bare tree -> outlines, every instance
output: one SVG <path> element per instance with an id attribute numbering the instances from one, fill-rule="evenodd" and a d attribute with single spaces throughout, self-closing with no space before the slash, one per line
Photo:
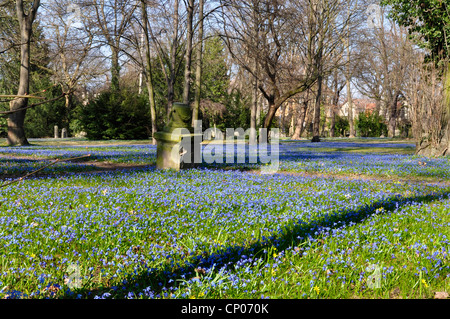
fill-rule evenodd
<path id="1" fill-rule="evenodd" d="M 153 23 L 149 23 L 149 30 L 150 37 L 155 47 L 157 53 L 157 57 L 164 75 L 165 80 L 167 87 L 167 95 L 166 116 L 169 117 L 175 97 L 175 87 L 176 79 L 182 67 L 182 62 L 183 50 L 180 49 L 181 43 L 180 17 L 179 0 L 166 0 L 153 7 L 153 12 L 149 17 Z"/>
<path id="2" fill-rule="evenodd" d="M 107 44 L 111 52 L 111 89 L 114 91 L 120 89 L 120 54 L 122 50 L 122 39 L 128 27 L 139 2 L 132 0 L 92 0 L 92 4 L 91 7 L 93 10 L 92 14 L 97 24 L 98 34 L 103 37 L 105 44 Z"/>
<path id="3" fill-rule="evenodd" d="M 82 14 L 83 8 L 74 5 L 72 1 L 64 0 L 54 0 L 48 2 L 43 9 L 41 21 L 45 26 L 47 31 L 49 44 L 51 49 L 51 70 L 49 70 L 53 75 L 53 80 L 60 84 L 65 95 L 66 116 L 65 121 L 66 128 L 68 129 L 68 115 L 72 107 L 72 97 L 82 83 L 86 83 L 95 78 L 104 74 L 106 70 L 103 67 L 104 59 L 100 58 L 99 47 L 94 45 L 94 35 L 91 30 L 92 26 L 86 16 Z M 74 13 L 70 12 L 73 8 Z"/>
<path id="4" fill-rule="evenodd" d="M 310 105 L 312 101 L 313 93 L 311 90 L 307 90 L 307 91 L 301 94 L 299 98 L 299 108 L 297 109 L 297 113 L 300 113 L 296 115 L 297 120 L 293 136 L 291 138 L 294 140 L 299 140 L 303 134 L 307 117 L 307 116 L 309 109 L 309 105 Z"/>
<path id="5" fill-rule="evenodd" d="M 17 96 L 25 96 L 29 94 L 30 78 L 30 45 L 33 28 L 33 23 L 36 17 L 38 9 L 40 5 L 40 1 L 36 0 L 31 4 L 27 5 L 26 1 L 20 0 L 16 0 L 16 12 L 20 28 L 20 53 L 21 61 L 19 86 L 17 92 Z M 10 111 L 15 111 L 8 116 L 8 132 L 7 141 L 8 145 L 29 145 L 28 141 L 25 135 L 24 124 L 28 102 L 28 98 L 19 97 L 10 102 Z"/>
<path id="6" fill-rule="evenodd" d="M 335 69 L 332 75 L 331 87 L 331 91 L 332 97 L 331 96 L 330 115 L 330 137 L 336 137 L 335 127 L 335 123 L 337 112 L 338 112 L 341 93 L 344 88 L 347 84 L 346 78 L 342 76 L 342 72 L 338 69 Z"/>
<path id="7" fill-rule="evenodd" d="M 376 111 L 382 115 L 387 120 L 389 137 L 394 137 L 398 118 L 400 99 L 404 96 L 403 89 L 409 70 L 410 59 L 414 59 L 413 46 L 408 36 L 407 30 L 386 19 L 382 16 L 381 22 L 377 28 L 367 29 L 361 34 L 365 35 L 359 39 L 358 47 L 359 53 L 359 59 L 355 74 L 355 79 L 357 79 L 357 87 L 360 92 L 376 101 Z"/>
<path id="8" fill-rule="evenodd" d="M 285 2 L 281 1 L 254 1 L 249 3 L 237 1 L 226 2 L 227 6 L 223 20 L 223 36 L 236 63 L 256 78 L 258 82 L 258 88 L 268 105 L 268 109 L 265 115 L 263 127 L 269 128 L 277 110 L 290 98 L 307 91 L 315 85 L 315 141 L 319 137 L 320 110 L 324 77 L 337 67 L 346 63 L 342 60 L 332 60 L 331 57 L 344 48 L 342 39 L 351 31 L 346 27 L 354 17 L 353 13 L 348 16 L 343 12 L 346 2 L 337 0 L 317 0 L 305 1 L 301 0 Z M 255 22 L 259 24 L 257 36 L 253 33 Z M 258 21 L 251 14 L 257 10 Z M 257 65 L 252 64 L 257 60 Z"/>
<path id="9" fill-rule="evenodd" d="M 186 23 L 186 38 L 185 61 L 184 77 L 183 96 L 183 103 L 189 105 L 190 103 L 191 74 L 192 60 L 193 43 L 194 29 L 193 24 L 194 14 L 194 10 L 195 0 L 187 0 L 186 7 L 187 16 Z"/>
<path id="10" fill-rule="evenodd" d="M 276 112 L 283 103 L 293 96 L 304 91 L 314 83 L 316 79 L 312 74 L 311 70 L 306 71 L 302 62 L 299 68 L 293 70 L 291 65 L 295 65 L 294 59 L 301 60 L 298 56 L 290 54 L 290 48 L 293 42 L 293 21 L 292 8 L 288 8 L 286 3 L 279 1 L 272 1 L 256 0 L 249 3 L 242 1 L 233 1 L 224 3 L 227 9 L 223 16 L 223 28 L 222 35 L 236 63 L 252 75 L 258 83 L 258 88 L 268 103 L 268 109 L 263 124 L 265 128 L 270 127 Z"/>
<path id="11" fill-rule="evenodd" d="M 412 122 L 412 129 L 414 137 L 416 141 L 416 152 L 418 155 L 431 156 L 444 156 L 449 154 L 450 146 L 450 135 L 449 120 L 448 98 L 445 94 L 450 85 L 446 79 L 446 74 L 449 64 L 447 60 L 443 60 L 439 67 L 432 63 L 424 63 L 425 52 L 417 50 L 413 58 L 409 59 L 409 71 L 407 79 L 404 84 L 403 94 L 409 106 L 409 112 Z"/>
<path id="12" fill-rule="evenodd" d="M 202 64 L 203 42 L 204 26 L 204 8 L 205 0 L 199 0 L 198 26 L 197 44 L 196 53 L 196 61 L 195 84 L 195 91 L 194 102 L 192 112 L 192 125 L 194 126 L 195 121 L 198 120 L 199 109 L 200 107 L 201 90 Z"/>
<path id="13" fill-rule="evenodd" d="M 146 53 L 145 52 L 146 62 L 146 67 L 144 68 L 145 72 L 144 72 L 146 80 L 147 87 L 149 99 L 151 120 L 152 143 L 156 145 L 156 139 L 153 137 L 157 130 L 156 123 L 156 107 L 154 89 L 153 80 L 151 59 L 150 52 L 150 42 L 149 25 L 149 21 L 147 11 L 147 5 L 145 0 L 141 0 L 141 5 L 142 23 L 144 34 Z"/>

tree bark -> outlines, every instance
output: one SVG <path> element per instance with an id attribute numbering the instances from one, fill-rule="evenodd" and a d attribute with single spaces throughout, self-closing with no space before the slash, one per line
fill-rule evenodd
<path id="1" fill-rule="evenodd" d="M 397 111 L 398 98 L 400 94 L 401 93 L 397 91 L 393 96 L 393 99 L 390 101 L 389 106 L 388 115 L 389 113 L 388 130 L 388 136 L 391 138 L 395 137 L 395 133 L 397 116 L 398 110 Z"/>
<path id="2" fill-rule="evenodd" d="M 21 39 L 20 50 L 21 57 L 20 76 L 18 91 L 17 95 L 22 96 L 29 94 L 30 74 L 30 47 L 32 32 L 32 26 L 38 9 L 40 4 L 40 0 L 35 0 L 30 10 L 27 15 L 24 10 L 24 0 L 16 0 L 16 11 L 19 22 Z M 10 114 L 7 121 L 8 128 L 7 143 L 9 145 L 29 145 L 24 129 L 24 125 L 26 113 L 26 108 L 28 105 L 28 98 L 17 98 L 10 103 L 10 111 L 17 111 Z"/>
<path id="3" fill-rule="evenodd" d="M 111 63 L 111 90 L 114 92 L 119 91 L 120 87 L 120 72 L 119 53 L 118 46 L 114 45 L 110 46 L 111 52 L 112 50 Z"/>
<path id="4" fill-rule="evenodd" d="M 144 36 L 146 48 L 146 67 L 145 71 L 146 83 L 148 92 L 150 108 L 151 122 L 152 144 L 154 145 L 156 144 L 156 140 L 154 136 L 157 130 L 156 123 L 156 107 L 154 90 L 153 83 L 153 79 L 151 62 L 150 53 L 150 42 L 148 30 L 148 17 L 146 7 L 147 9 L 145 0 L 141 0 L 142 18 L 143 27 L 144 31 Z"/>
<path id="5" fill-rule="evenodd" d="M 316 142 L 320 142 L 320 112 L 321 106 L 322 86 L 322 75 L 319 75 L 318 80 L 318 85 L 316 97 L 315 102 L 314 111 L 313 132 L 313 137 L 311 141 L 311 142 L 315 143 Z"/>
<path id="6" fill-rule="evenodd" d="M 192 52 L 193 34 L 193 20 L 194 4 L 194 0 L 189 0 L 187 6 L 187 23 L 186 40 L 185 63 L 184 79 L 183 98 L 183 104 L 190 104 L 190 98 L 191 76 Z"/>
<path id="7" fill-rule="evenodd" d="M 203 20 L 204 0 L 199 0 L 199 13 L 198 17 L 199 21 L 198 37 L 197 46 L 197 55 L 196 59 L 197 61 L 195 79 L 196 79 L 195 86 L 195 92 L 194 103 L 192 113 L 192 127 L 198 119 L 199 110 L 201 97 L 201 90 L 202 62 L 203 40 Z"/>
<path id="8" fill-rule="evenodd" d="M 303 133 L 304 129 L 304 125 L 306 117 L 308 106 L 308 101 L 306 98 L 301 105 L 300 115 L 298 118 L 294 133 L 292 137 L 293 140 L 299 140 L 301 137 Z"/>
<path id="9" fill-rule="evenodd" d="M 269 129 L 271 125 L 273 119 L 278 108 L 275 104 L 275 102 L 273 99 L 269 99 L 268 102 L 268 111 L 265 117 L 263 127 Z"/>
<path id="10" fill-rule="evenodd" d="M 348 106 L 348 111 L 349 131 L 349 136 L 350 138 L 354 138 L 355 136 L 354 121 L 353 116 L 353 101 L 351 92 L 350 81 L 349 76 L 347 79 L 347 92 L 348 102 L 347 100 Z"/>
<path id="11" fill-rule="evenodd" d="M 253 71 L 255 75 L 252 78 L 253 81 L 252 86 L 252 99 L 250 109 L 250 125 L 249 144 L 254 146 L 257 142 L 256 125 L 256 121 L 258 102 L 258 79 L 256 74 L 260 73 L 258 71 L 258 63 L 257 56 L 253 56 Z M 254 38 L 249 40 L 249 41 L 253 47 L 258 48 L 259 23 L 258 18 L 258 4 L 253 1 L 252 20 L 253 27 L 252 30 L 252 36 Z M 253 43 L 254 40 L 257 43 Z"/>
<path id="12" fill-rule="evenodd" d="M 335 120 L 336 115 L 334 109 L 334 105 L 331 106 L 331 110 L 330 127 L 330 137 L 334 137 L 336 136 L 335 131 Z"/>
<path id="13" fill-rule="evenodd" d="M 250 145 L 254 145 L 257 143 L 256 124 L 257 109 L 258 101 L 258 81 L 256 77 L 253 77 L 252 99 L 250 110 L 250 126 L 249 143 Z"/>
<path id="14" fill-rule="evenodd" d="M 348 105 L 348 111 L 349 131 L 349 135 L 350 139 L 355 137 L 355 132 L 353 114 L 353 103 L 351 91 L 351 60 L 350 39 L 350 33 L 349 33 L 346 39 L 347 51 L 347 56 L 348 62 L 346 78 L 347 93 Z M 348 25 L 348 30 L 350 30 L 350 25 Z"/>
<path id="15" fill-rule="evenodd" d="M 263 100 L 263 98 L 261 95 L 258 99 L 258 101 L 256 111 L 256 127 L 258 127 L 259 128 L 261 124 L 261 112 Z"/>
<path id="16" fill-rule="evenodd" d="M 344 87 L 344 83 L 339 86 L 338 82 L 337 73 L 335 73 L 334 84 L 334 90 L 332 98 L 330 114 L 331 118 L 330 125 L 330 137 L 335 137 L 336 135 L 335 123 L 336 121 L 336 110 L 338 110 L 338 107 L 340 95 L 341 92 Z"/>
<path id="17" fill-rule="evenodd" d="M 281 107 L 280 125 L 280 132 L 281 134 L 285 134 L 285 132 L 286 128 L 285 128 L 286 110 L 287 108 L 286 103 L 283 103 Z"/>

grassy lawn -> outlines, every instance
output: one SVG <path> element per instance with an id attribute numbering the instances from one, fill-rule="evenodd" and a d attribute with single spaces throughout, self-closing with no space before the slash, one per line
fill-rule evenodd
<path id="1" fill-rule="evenodd" d="M 410 141 L 379 139 L 326 139 L 321 143 L 282 140 L 279 149 L 279 171 L 274 174 L 259 174 L 260 164 L 209 165 L 179 172 L 155 170 L 156 148 L 148 141 L 96 141 L 31 140 L 31 147 L 0 147 L 0 173 L 4 183 L 34 171 L 58 158 L 65 159 L 90 154 L 85 160 L 56 163 L 31 178 L 0 188 L 0 297 L 5 298 L 156 298 L 161 299 L 268 298 L 305 299 L 309 298 L 346 299 L 362 298 L 405 299 L 432 298 L 436 292 L 450 292 L 449 244 L 450 227 L 450 162 L 448 158 L 425 159 L 414 155 L 414 144 Z M 98 170 L 105 163 L 116 165 L 115 170 Z"/>

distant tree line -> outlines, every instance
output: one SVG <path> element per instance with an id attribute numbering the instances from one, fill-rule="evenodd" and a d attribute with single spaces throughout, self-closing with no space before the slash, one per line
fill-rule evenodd
<path id="1" fill-rule="evenodd" d="M 241 1 L 219 0 L 122 0 L 49 0 L 44 2 L 27 0 L 5 0 L 0 3 L 0 95 L 0 135 L 7 137 L 9 145 L 28 145 L 27 137 L 53 136 L 53 125 L 68 129 L 70 136 L 84 131 L 91 139 L 146 139 L 165 126 L 174 101 L 191 105 L 193 120 L 202 119 L 204 127 L 215 126 L 221 130 L 227 127 L 260 128 L 279 127 L 282 132 L 294 139 L 306 137 L 317 143 L 325 136 L 397 136 L 411 130 L 418 143 L 418 149 L 440 149 L 434 153 L 446 154 L 447 148 L 440 141 L 449 139 L 441 132 L 433 131 L 433 126 L 447 127 L 448 117 L 443 106 L 445 94 L 437 94 L 448 77 L 443 76 L 444 65 L 448 55 L 448 18 L 448 1 L 429 0 L 424 2 L 392 1 L 348 0 L 261 0 Z M 353 116 L 355 92 L 374 101 L 376 109 Z M 339 116 L 339 108 L 347 102 L 349 107 L 348 117 Z M 407 116 L 401 116 L 404 107 L 408 109 Z M 256 143 L 256 135 L 252 135 L 249 142 Z"/>

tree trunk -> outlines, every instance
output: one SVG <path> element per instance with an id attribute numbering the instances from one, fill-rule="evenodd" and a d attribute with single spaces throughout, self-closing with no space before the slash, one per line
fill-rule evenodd
<path id="1" fill-rule="evenodd" d="M 199 24 L 198 36 L 197 47 L 197 55 L 196 59 L 197 61 L 195 78 L 196 80 L 195 87 L 195 91 L 194 104 L 192 112 L 192 127 L 198 119 L 199 110 L 201 97 L 201 87 L 202 65 L 202 61 L 203 39 L 203 20 L 204 0 L 199 0 L 199 16 L 198 14 Z"/>
<path id="2" fill-rule="evenodd" d="M 396 92 L 393 97 L 389 104 L 389 108 L 388 112 L 389 116 L 388 127 L 388 137 L 392 138 L 395 137 L 395 133 L 397 116 L 397 108 L 398 98 L 400 93 Z"/>
<path id="3" fill-rule="evenodd" d="M 304 129 L 304 125 L 306 117 L 308 107 L 308 103 L 307 98 L 301 105 L 300 115 L 298 118 L 294 133 L 292 137 L 293 140 L 299 140 L 301 137 L 303 133 Z"/>
<path id="4" fill-rule="evenodd" d="M 148 30 L 148 19 L 145 0 L 141 0 L 142 17 L 142 21 L 144 30 L 146 50 L 146 68 L 145 73 L 149 99 L 151 120 L 151 124 L 152 144 L 156 146 L 156 140 L 154 136 L 157 130 L 156 123 L 156 107 L 154 95 L 153 79 L 151 62 L 150 51 L 150 42 Z"/>
<path id="5" fill-rule="evenodd" d="M 349 133 L 349 137 L 354 139 L 355 135 L 355 131 L 353 119 L 353 103 L 351 91 L 351 60 L 350 39 L 350 33 L 347 38 L 346 38 L 348 66 L 347 65 L 346 85 L 347 89 L 348 109 Z M 348 29 L 350 32 L 350 25 L 348 25 Z M 349 13 L 350 15 L 350 10 Z"/>
<path id="6" fill-rule="evenodd" d="M 331 112 L 330 125 L 330 137 L 334 137 L 336 136 L 335 131 L 335 125 L 336 115 L 334 111 L 334 107 L 332 104 L 331 108 Z"/>
<path id="7" fill-rule="evenodd" d="M 430 140 L 429 136 L 421 137 L 416 143 L 416 155 L 424 156 L 429 157 L 436 157 L 445 156 L 450 154 L 450 123 L 447 123 L 447 129 L 444 130 L 444 134 L 441 138 L 437 143 Z"/>
<path id="8" fill-rule="evenodd" d="M 315 143 L 316 142 L 320 142 L 320 112 L 321 106 L 322 86 L 322 77 L 323 76 L 319 75 L 318 80 L 318 85 L 316 97 L 315 102 L 314 110 L 313 131 L 313 137 L 311 141 L 311 142 Z"/>
<path id="9" fill-rule="evenodd" d="M 256 125 L 257 120 L 258 96 L 258 79 L 256 74 L 260 73 L 258 71 L 258 61 L 256 55 L 253 59 L 253 66 L 252 66 L 254 74 L 252 78 L 253 81 L 252 86 L 252 98 L 250 110 L 250 125 L 249 144 L 254 146 L 257 142 Z M 258 48 L 259 25 L 258 14 L 258 3 L 253 1 L 252 20 L 252 32 L 251 37 L 254 39 L 248 39 L 252 46 Z"/>
<path id="10" fill-rule="evenodd" d="M 269 129 L 271 125 L 273 119 L 277 110 L 277 109 L 273 100 L 269 100 L 268 103 L 268 110 L 266 115 L 264 119 L 263 127 Z"/>
<path id="11" fill-rule="evenodd" d="M 286 108 L 286 103 L 283 103 L 281 107 L 280 125 L 280 132 L 281 134 L 285 134 L 285 124 L 286 112 L 287 106 Z"/>
<path id="12" fill-rule="evenodd" d="M 375 101 L 375 111 L 374 111 L 377 116 L 380 116 L 381 108 L 381 100 L 380 98 L 376 98 Z"/>
<path id="13" fill-rule="evenodd" d="M 354 138 L 355 136 L 355 132 L 353 114 L 353 103 L 350 85 L 350 80 L 348 77 L 347 82 L 347 92 L 348 102 L 347 100 L 348 106 L 348 111 L 349 131 L 349 136 L 350 138 Z"/>
<path id="14" fill-rule="evenodd" d="M 430 74 L 423 75 L 432 80 L 430 84 L 425 84 L 423 80 L 419 87 L 414 87 L 411 104 L 414 106 L 412 115 L 413 119 L 413 134 L 416 141 L 416 154 L 421 156 L 434 157 L 446 156 L 450 155 L 450 65 L 446 65 L 446 70 L 443 77 L 442 94 L 436 94 L 437 87 L 434 72 Z"/>
<path id="15" fill-rule="evenodd" d="M 119 91 L 120 87 L 120 68 L 119 55 L 119 51 L 118 46 L 110 46 L 112 52 L 111 63 L 111 89 L 114 93 L 115 92 Z"/>
<path id="16" fill-rule="evenodd" d="M 7 141 L 8 146 L 15 146 L 15 145 L 19 146 L 30 145 L 25 135 L 24 126 L 25 116 L 27 111 L 25 110 L 10 114 L 7 121 L 8 130 Z M 27 105 L 26 99 L 17 99 L 14 103 L 10 103 L 10 110 L 12 111 L 26 107 Z"/>
<path id="17" fill-rule="evenodd" d="M 174 17 L 173 15 L 174 31 L 172 37 L 171 53 L 170 62 L 170 73 L 168 83 L 167 82 L 168 90 L 167 95 L 168 103 L 166 107 L 166 112 L 167 122 L 169 121 L 170 115 L 174 101 L 175 96 L 174 89 L 176 78 L 177 69 L 176 65 L 177 61 L 178 41 L 179 14 L 178 9 L 179 11 L 179 0 L 175 0 L 174 3 Z"/>
<path id="18" fill-rule="evenodd" d="M 40 2 L 39 0 L 35 0 L 28 14 L 25 14 L 24 9 L 24 4 L 22 0 L 16 0 L 16 9 L 20 27 L 21 44 L 20 45 L 21 56 L 20 77 L 17 96 L 29 95 L 30 71 L 30 46 L 32 31 L 32 27 Z M 26 110 L 22 110 L 28 106 L 28 99 L 24 98 L 19 98 L 14 100 L 10 104 L 10 110 L 13 111 L 20 110 L 16 112 L 10 114 L 7 121 L 8 131 L 7 140 L 7 144 L 11 146 L 16 145 L 30 145 L 25 135 L 24 126 L 25 118 L 26 114 Z"/>
<path id="19" fill-rule="evenodd" d="M 167 121 L 169 121 L 170 117 L 170 115 L 174 101 L 175 96 L 174 89 L 175 76 L 176 75 L 172 74 L 168 84 L 168 90 L 167 97 L 168 101 L 166 109 L 166 113 Z"/>
<path id="20" fill-rule="evenodd" d="M 256 127 L 258 127 L 259 128 L 261 124 L 261 112 L 263 100 L 263 98 L 261 95 L 260 98 L 258 100 L 256 111 Z"/>
<path id="21" fill-rule="evenodd" d="M 330 120 L 330 137 L 335 137 L 336 135 L 335 122 L 336 124 L 336 112 L 338 105 L 340 92 L 336 90 L 333 96 L 330 112 L 331 119 Z"/>
<path id="22" fill-rule="evenodd" d="M 268 130 L 270 129 L 273 119 L 278 108 L 275 104 L 275 100 L 273 98 L 269 98 L 271 99 L 268 99 L 268 110 L 264 119 L 263 126 L 266 130 L 262 133 L 267 135 L 265 136 L 261 136 L 259 137 L 265 139 L 267 142 L 268 140 Z"/>
<path id="23" fill-rule="evenodd" d="M 190 98 L 191 76 L 192 53 L 193 33 L 193 18 L 194 4 L 194 0 L 189 0 L 187 6 L 187 22 L 186 41 L 185 64 L 184 80 L 183 97 L 183 104 L 190 104 Z"/>
<path id="24" fill-rule="evenodd" d="M 258 103 L 258 81 L 256 77 L 253 77 L 253 82 L 252 96 L 252 100 L 250 110 L 250 126 L 249 143 L 250 145 L 254 145 L 257 143 L 256 126 L 257 107 Z M 256 61 L 255 64 L 256 66 Z"/>
<path id="25" fill-rule="evenodd" d="M 65 127 L 69 136 L 69 125 L 70 121 L 69 119 L 71 107 L 71 95 L 69 94 L 67 94 L 63 97 L 65 97 L 65 112 L 63 121 L 63 127 Z"/>
<path id="26" fill-rule="evenodd" d="M 328 121 L 328 115 L 325 120 L 323 122 L 321 128 L 320 136 L 324 136 L 325 138 L 325 131 L 326 125 Z M 329 106 L 330 108 L 332 107 L 330 106 Z"/>
<path id="27" fill-rule="evenodd" d="M 340 97 L 340 93 L 344 86 L 339 86 L 338 81 L 337 72 L 335 72 L 334 79 L 334 92 L 332 97 L 330 113 L 331 118 L 330 121 L 330 137 L 335 137 L 336 135 L 335 122 L 336 124 L 336 110 L 338 110 L 339 99 Z"/>

